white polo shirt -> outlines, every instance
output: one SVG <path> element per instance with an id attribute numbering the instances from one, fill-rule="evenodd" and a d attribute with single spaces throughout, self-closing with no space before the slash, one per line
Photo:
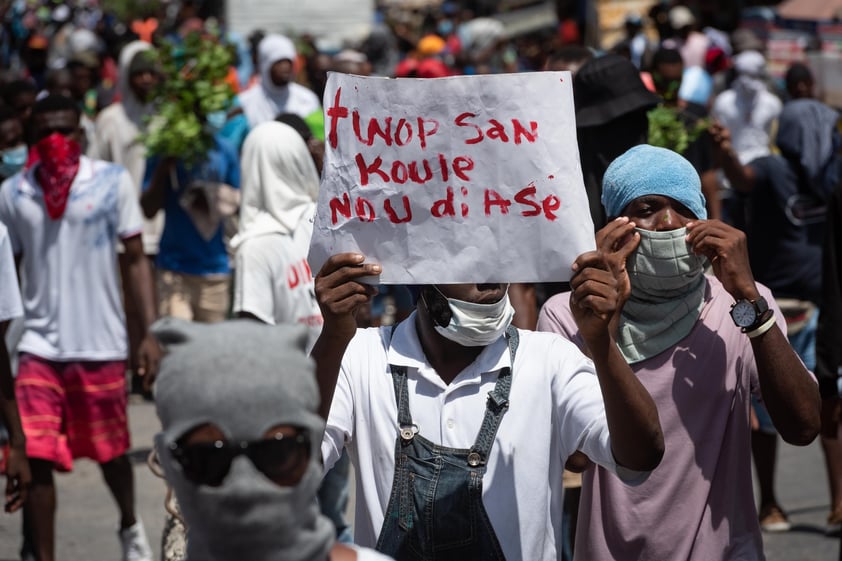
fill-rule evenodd
<path id="1" fill-rule="evenodd" d="M 23 311 L 17 278 L 16 267 L 7 230 L 5 226 L 0 221 L 0 322 L 7 321 L 23 315 Z"/>
<path id="2" fill-rule="evenodd" d="M 51 219 L 47 213 L 43 193 L 34 175 L 34 168 L 7 179 L 0 189 L 0 221 L 7 226 L 13 253 L 22 255 L 22 290 L 24 309 L 24 332 L 18 349 L 49 360 L 62 361 L 97 361 L 124 360 L 127 355 L 125 323 L 117 269 L 117 241 L 141 234 L 143 220 L 135 188 L 128 172 L 121 166 L 81 156 L 79 169 L 73 181 L 64 215 L 58 220 Z"/>
<path id="3" fill-rule="evenodd" d="M 562 473 L 565 460 L 579 448 L 595 462 L 611 470 L 617 469 L 612 455 L 602 396 L 592 362 L 571 343 L 554 334 L 519 331 L 520 341 L 512 371 L 511 403 L 499 426 L 483 480 L 483 503 L 507 560 L 556 560 L 560 557 L 562 506 Z M 493 390 L 500 368 L 512 365 L 505 337 L 486 347 L 475 361 L 456 377 L 450 385 L 446 385 L 427 362 L 419 342 L 413 314 L 398 326 L 389 345 L 390 327 L 358 330 L 344 356 L 321 450 L 328 469 L 337 461 L 343 446 L 347 447 L 356 470 L 355 542 L 366 547 L 375 547 L 392 489 L 395 445 L 398 434 L 397 409 L 389 363 L 408 367 L 409 406 L 413 421 L 425 438 L 447 447 L 468 448 L 475 442 L 485 411 L 487 394 Z M 622 470 L 626 479 L 639 479 L 642 474 Z"/>

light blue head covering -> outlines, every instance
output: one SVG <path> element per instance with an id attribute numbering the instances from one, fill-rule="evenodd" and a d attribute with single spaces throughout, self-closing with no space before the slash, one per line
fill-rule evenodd
<path id="1" fill-rule="evenodd" d="M 683 204 L 699 219 L 707 219 L 705 199 L 702 193 L 700 177 L 694 167 L 682 156 L 670 150 L 649 145 L 638 145 L 625 152 L 611 163 L 604 174 L 601 200 L 609 217 L 617 217 L 633 199 L 646 195 L 660 195 L 669 197 Z"/>

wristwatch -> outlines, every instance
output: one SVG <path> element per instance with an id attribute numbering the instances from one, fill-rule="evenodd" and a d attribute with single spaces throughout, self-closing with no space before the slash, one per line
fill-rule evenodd
<path id="1" fill-rule="evenodd" d="M 765 314 L 769 311 L 769 307 L 765 298 L 761 296 L 753 301 L 745 299 L 739 299 L 731 307 L 730 314 L 735 324 L 742 329 L 743 332 L 749 331 L 758 326 L 763 322 Z"/>

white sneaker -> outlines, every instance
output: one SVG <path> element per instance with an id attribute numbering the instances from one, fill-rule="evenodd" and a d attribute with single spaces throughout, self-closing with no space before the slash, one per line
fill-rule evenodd
<path id="1" fill-rule="evenodd" d="M 122 548 L 122 561 L 153 561 L 153 556 L 142 521 L 138 520 L 134 525 L 119 532 L 119 536 Z"/>

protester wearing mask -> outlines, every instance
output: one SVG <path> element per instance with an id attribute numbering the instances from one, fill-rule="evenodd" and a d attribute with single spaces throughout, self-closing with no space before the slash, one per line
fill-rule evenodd
<path id="1" fill-rule="evenodd" d="M 323 471 L 318 443 L 326 424 L 318 414 L 319 395 L 314 375 L 314 364 L 306 355 L 307 331 L 299 326 L 268 326 L 249 321 L 231 321 L 210 326 L 168 319 L 155 324 L 154 331 L 167 350 L 156 387 L 156 405 L 163 429 L 155 438 L 156 453 L 167 480 L 178 498 L 189 535 L 186 561 L 303 561 L 388 560 L 385 556 L 364 548 L 336 544 L 332 523 L 320 514 L 316 495 Z"/>
<path id="2" fill-rule="evenodd" d="M 611 222 L 597 233 L 596 241 L 617 281 L 621 297 L 610 325 L 625 359 L 656 402 L 665 432 L 666 456 L 643 484 L 629 488 L 599 465 L 585 471 L 579 515 L 575 559 L 762 560 L 763 546 L 754 503 L 751 473 L 749 411 L 751 394 L 760 391 L 782 436 L 790 443 L 804 446 L 813 440 L 819 429 L 819 397 L 816 383 L 785 339 L 785 323 L 769 289 L 753 280 L 744 233 L 717 220 L 707 220 L 699 176 L 688 161 L 670 150 L 644 145 L 630 149 L 611 164 L 605 174 L 602 199 Z M 583 348 L 583 335 L 575 322 L 576 293 L 554 296 L 540 312 L 539 329 L 560 333 Z M 713 274 L 703 272 L 709 261 Z"/>
<path id="3" fill-rule="evenodd" d="M 259 45 L 258 53 L 261 80 L 259 84 L 240 94 L 239 101 L 250 128 L 254 128 L 261 123 L 274 120 L 281 113 L 294 113 L 306 120 L 311 127 L 316 113 L 321 113 L 321 105 L 316 95 L 310 90 L 294 81 L 297 55 L 295 47 L 291 40 L 282 35 L 270 34 L 263 38 Z M 324 133 L 318 130 L 319 135 Z"/>
<path id="4" fill-rule="evenodd" d="M 562 543 L 562 473 L 566 459 L 578 448 L 626 482 L 638 483 L 659 463 L 663 450 L 657 411 L 609 335 L 607 322 L 617 298 L 612 279 L 596 251 L 578 257 L 572 282 L 577 298 L 576 312 L 594 362 L 559 337 L 514 328 L 506 284 L 422 285 L 415 312 L 395 327 L 356 329 L 355 310 L 369 303 L 374 290 L 358 280 L 380 274 L 381 266 L 365 263 L 362 254 L 341 254 L 331 257 L 316 277 L 316 292 L 326 323 L 313 351 L 323 403 L 320 413 L 328 419 L 321 452 L 329 469 L 346 447 L 356 468 L 355 541 L 402 560 L 427 559 L 559 559 Z"/>
<path id="5" fill-rule="evenodd" d="M 129 258 L 131 296 L 137 301 L 147 327 L 156 318 L 151 279 L 141 240 L 142 218 L 130 174 L 122 167 L 82 156 L 79 106 L 70 98 L 51 95 L 35 104 L 32 119 L 32 143 L 40 161 L 32 168 L 7 180 L 0 189 L 0 220 L 8 229 L 13 252 L 21 260 L 24 302 L 24 329 L 16 388 L 33 480 L 24 511 L 40 561 L 54 560 L 54 522 L 56 493 L 52 470 L 71 471 L 75 458 L 88 457 L 99 463 L 105 480 L 120 510 L 119 528 L 124 560 L 152 560 L 142 523 L 135 515 L 132 467 L 126 454 L 129 446 L 125 381 L 126 335 L 117 275 L 116 246 L 120 239 Z M 145 337 L 139 350 L 140 366 L 147 375 L 154 376 L 160 351 L 152 335 Z"/>
<path id="6" fill-rule="evenodd" d="M 28 148 L 25 142 L 23 125 L 16 111 L 7 107 L 0 107 L 0 182 L 23 170 L 28 158 Z"/>
<path id="7" fill-rule="evenodd" d="M 743 221 L 738 224 L 746 233 L 752 268 L 757 279 L 770 288 L 784 313 L 791 343 L 809 369 L 816 368 L 815 338 L 821 301 L 822 249 L 827 203 L 834 190 L 842 180 L 842 157 L 839 152 L 842 141 L 837 127 L 839 112 L 814 99 L 798 99 L 785 104 L 780 115 L 776 142 L 781 154 L 756 159 L 743 166 L 727 130 L 717 127 L 715 136 L 725 172 L 739 196 Z M 775 429 L 763 407 L 758 405 L 756 409 L 759 425 L 754 435 L 755 460 L 759 471 L 761 512 L 767 515 L 769 529 L 788 530 L 789 524 L 775 497 L 773 482 L 777 437 Z M 832 511 L 828 518 L 828 531 L 842 526 L 842 489 L 837 489 L 833 497 Z M 842 452 L 834 442 L 823 441 L 825 453 L 835 458 L 835 478 L 842 470 Z"/>
<path id="8" fill-rule="evenodd" d="M 731 88 L 718 95 L 714 101 L 711 116 L 730 131 L 732 146 L 742 164 L 746 164 L 759 157 L 768 156 L 771 152 L 771 134 L 782 107 L 781 101 L 766 88 L 766 61 L 762 54 L 756 51 L 749 50 L 741 53 L 734 58 L 734 68 L 736 75 Z"/>
<path id="9" fill-rule="evenodd" d="M 146 149 L 140 137 L 146 129 L 147 120 L 153 114 L 152 97 L 159 78 L 156 66 L 155 52 L 150 44 L 140 41 L 135 41 L 124 46 L 119 55 L 119 79 L 117 87 L 121 101 L 106 108 L 98 115 L 95 127 L 96 131 L 87 152 L 90 157 L 119 164 L 128 170 L 135 186 L 136 198 L 140 200 L 146 168 Z M 144 251 L 152 264 L 158 252 L 158 246 L 164 222 L 163 212 L 159 212 L 153 218 L 144 220 L 143 237 Z M 137 343 L 143 335 L 141 318 L 132 298 L 123 298 L 126 303 L 127 326 L 131 349 L 136 349 Z M 128 260 L 122 251 L 119 259 L 124 296 L 130 292 L 126 285 Z M 129 365 L 133 372 L 137 370 L 137 358 L 132 353 Z M 137 382 L 140 378 L 134 377 L 135 389 L 139 389 Z"/>

